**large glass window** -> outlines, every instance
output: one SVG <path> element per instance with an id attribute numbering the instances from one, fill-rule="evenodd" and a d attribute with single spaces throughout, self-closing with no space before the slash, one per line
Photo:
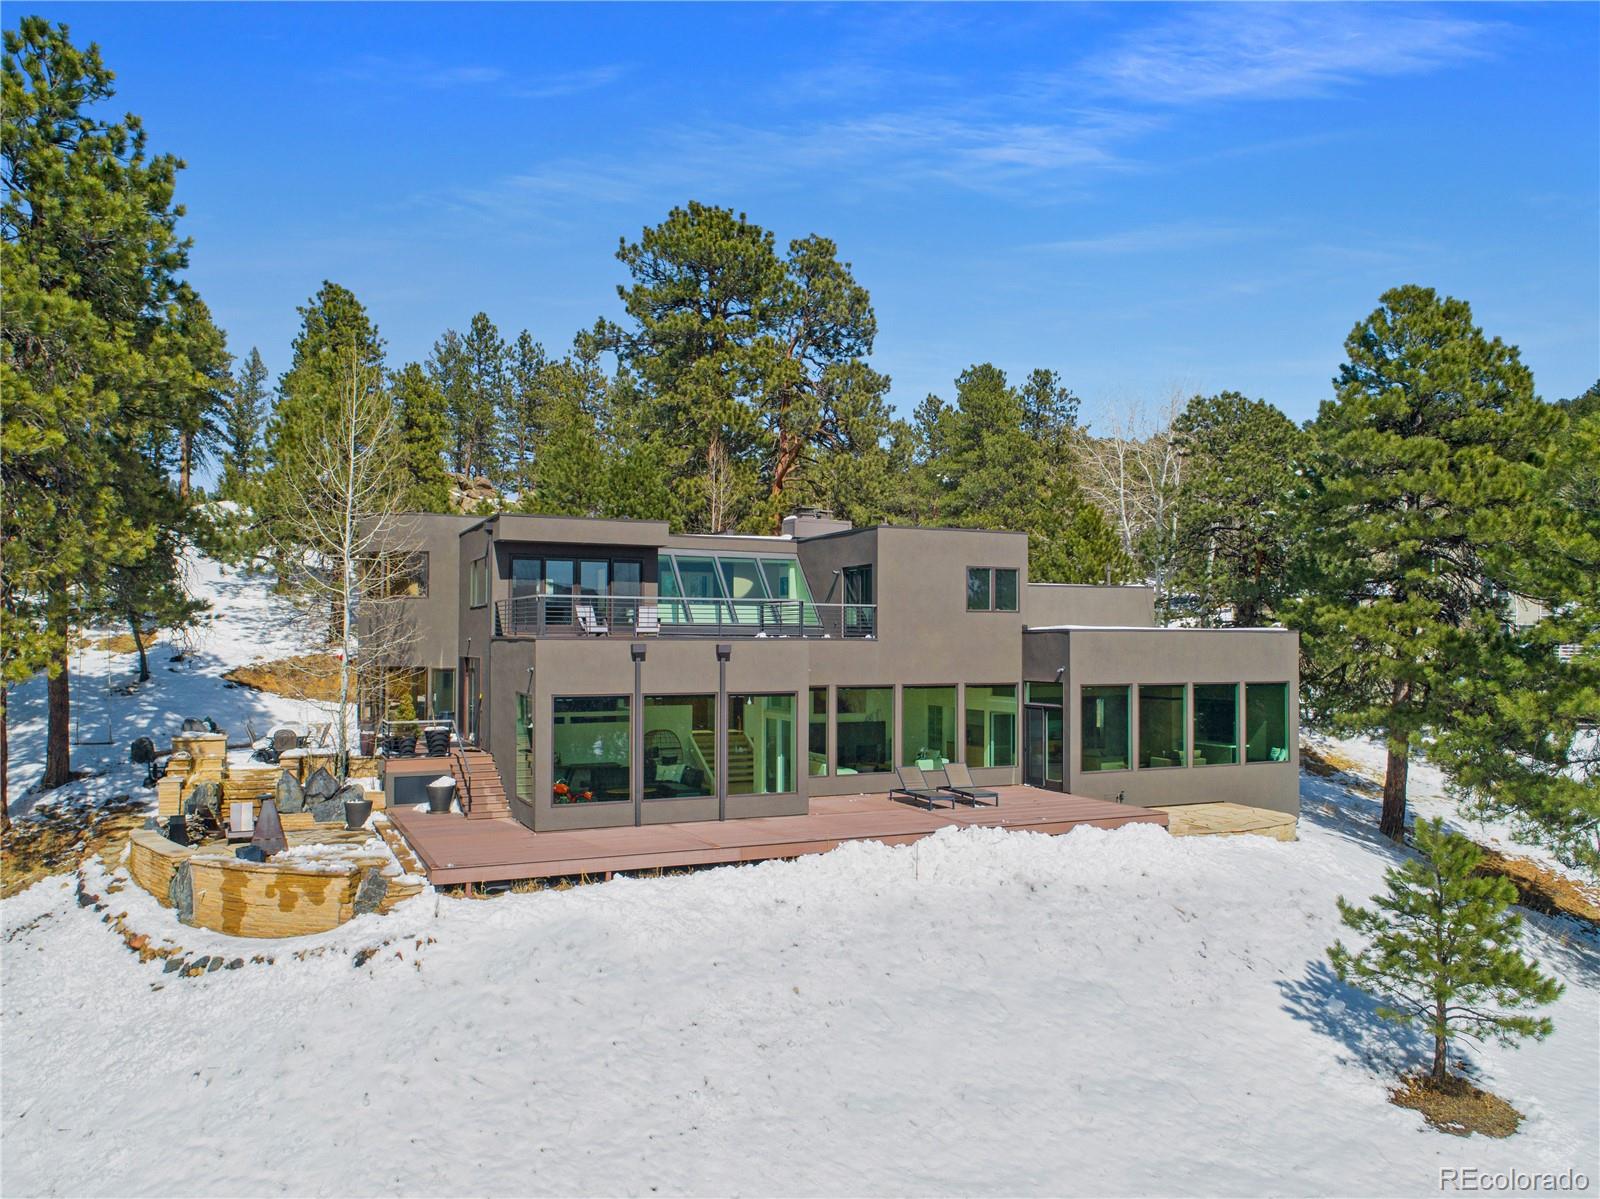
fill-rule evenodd
<path id="1" fill-rule="evenodd" d="M 1185 766 L 1185 740 L 1184 685 L 1139 685 L 1139 735 L 1138 748 L 1140 769 Z"/>
<path id="2" fill-rule="evenodd" d="M 384 555 L 379 565 L 382 575 L 380 582 L 385 595 L 392 598 L 401 597 L 408 598 L 425 597 L 428 591 L 429 555 L 424 550 L 416 552 Z"/>
<path id="3" fill-rule="evenodd" d="M 553 701 L 552 759 L 554 772 L 553 801 L 558 804 L 618 801 L 631 799 L 631 749 L 630 696 L 557 697 Z"/>
<path id="4" fill-rule="evenodd" d="M 842 612 L 843 634 L 848 637 L 875 637 L 876 615 L 873 567 L 869 564 L 842 567 L 842 587 L 844 608 Z"/>
<path id="5" fill-rule="evenodd" d="M 915 765 L 927 769 L 941 769 L 947 761 L 957 760 L 957 719 L 956 688 L 952 686 L 907 686 L 902 689 L 902 765 Z"/>
<path id="6" fill-rule="evenodd" d="M 810 777 L 824 777 L 828 776 L 827 731 L 828 716 L 827 687 L 810 688 L 810 705 L 808 735 L 808 772 Z"/>
<path id="7" fill-rule="evenodd" d="M 965 689 L 966 760 L 969 767 L 1009 767 L 1015 765 L 1018 715 L 1016 685 L 968 685 Z"/>
<path id="8" fill-rule="evenodd" d="M 893 759 L 893 689 L 889 687 L 837 688 L 837 712 L 835 722 L 835 750 L 838 775 L 891 771 Z"/>
<path id="9" fill-rule="evenodd" d="M 1130 688 L 1126 686 L 1083 686 L 1081 690 L 1081 769 L 1086 772 L 1121 770 L 1130 768 Z"/>
<path id="10" fill-rule="evenodd" d="M 727 792 L 734 795 L 787 793 L 797 790 L 796 759 L 796 696 L 791 695 L 730 695 L 727 777 Z"/>
<path id="11" fill-rule="evenodd" d="M 1193 765 L 1236 764 L 1238 759 L 1238 684 L 1195 684 L 1193 688 L 1194 723 Z"/>
<path id="12" fill-rule="evenodd" d="M 716 728 L 716 696 L 711 694 L 697 695 L 646 696 L 643 700 L 643 791 L 645 799 L 715 796 Z"/>
<path id="13" fill-rule="evenodd" d="M 1018 611 L 1018 570 L 1008 568 L 997 568 L 994 572 L 994 607 L 996 611 L 1014 612 Z"/>
<path id="14" fill-rule="evenodd" d="M 515 767 L 516 771 L 515 788 L 518 797 L 529 803 L 533 802 L 533 701 L 530 695 L 520 692 L 516 697 L 516 727 L 515 731 L 516 757 Z"/>
<path id="15" fill-rule="evenodd" d="M 1289 761 L 1288 726 L 1288 687 L 1286 683 L 1248 683 L 1246 687 L 1247 762 Z"/>
<path id="16" fill-rule="evenodd" d="M 430 719 L 441 720 L 453 719 L 455 712 L 455 671 L 451 669 L 431 669 L 430 677 L 428 715 Z"/>
<path id="17" fill-rule="evenodd" d="M 967 568 L 966 605 L 968 611 L 988 611 L 991 607 L 991 571 L 987 568 Z"/>

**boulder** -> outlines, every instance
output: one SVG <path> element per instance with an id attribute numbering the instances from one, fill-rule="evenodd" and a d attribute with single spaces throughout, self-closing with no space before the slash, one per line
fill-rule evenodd
<path id="1" fill-rule="evenodd" d="M 339 789 L 339 784 L 332 774 L 324 767 L 318 767 L 306 781 L 304 789 L 307 800 L 312 801 L 326 799 L 335 795 Z"/>
<path id="2" fill-rule="evenodd" d="M 154 763 L 156 756 L 155 746 L 153 740 L 147 736 L 136 738 L 130 745 L 130 761 L 135 764 L 149 764 Z"/>
<path id="3" fill-rule="evenodd" d="M 297 813 L 305 810 L 305 793 L 297 779 L 287 771 L 283 771 L 275 784 L 274 798 L 278 812 L 285 813 Z"/>
<path id="4" fill-rule="evenodd" d="M 377 868 L 369 868 L 363 874 L 356 891 L 353 902 L 354 915 L 361 915 L 376 911 L 386 895 L 388 887 L 388 880 Z"/>
<path id="5" fill-rule="evenodd" d="M 344 801 L 338 794 L 309 802 L 309 809 L 316 823 L 344 823 Z"/>
<path id="6" fill-rule="evenodd" d="M 258 863 L 265 862 L 267 854 L 260 846 L 252 844 L 237 847 L 235 853 L 236 859 Z"/>
<path id="7" fill-rule="evenodd" d="M 203 733 L 213 731 L 213 727 L 209 719 L 195 718 L 186 718 L 182 723 L 181 732 L 186 733 Z"/>
<path id="8" fill-rule="evenodd" d="M 195 815 L 203 815 L 213 822 L 217 822 L 221 801 L 221 786 L 218 782 L 206 781 L 198 784 L 191 790 L 185 800 L 184 806 L 186 814 Z"/>
<path id="9" fill-rule="evenodd" d="M 192 923 L 193 915 L 193 884 L 191 868 L 189 862 L 184 862 L 177 868 L 169 885 L 169 899 L 180 921 L 186 924 Z"/>

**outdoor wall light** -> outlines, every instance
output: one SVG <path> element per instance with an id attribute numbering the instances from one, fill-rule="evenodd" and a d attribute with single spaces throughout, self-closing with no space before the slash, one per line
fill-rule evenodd
<path id="1" fill-rule="evenodd" d="M 630 644 L 630 652 L 632 660 L 637 663 L 645 661 L 647 646 L 642 643 L 635 642 Z"/>
<path id="2" fill-rule="evenodd" d="M 719 662 L 726 662 L 731 660 L 732 645 L 725 643 L 718 643 L 715 648 L 716 657 Z"/>

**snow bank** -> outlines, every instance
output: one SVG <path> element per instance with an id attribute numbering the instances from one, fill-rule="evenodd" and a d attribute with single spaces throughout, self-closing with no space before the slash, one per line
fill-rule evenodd
<path id="1" fill-rule="evenodd" d="M 817 858 L 473 902 L 424 896 L 307 941 L 322 953 L 179 982 L 139 963 L 55 880 L 7 902 L 2 1191 L 59 1193 L 814 1194 L 1437 1194 L 1439 1167 L 1595 1169 L 1600 950 L 1570 923 L 1531 918 L 1533 947 L 1568 984 L 1547 1043 L 1474 1055 L 1482 1080 L 1528 1113 L 1523 1132 L 1506 1142 L 1444 1137 L 1386 1101 L 1388 1073 L 1419 1050 L 1328 975 L 1320 951 L 1338 934 L 1334 896 L 1372 894 L 1394 851 L 1338 808 L 1308 817 L 1298 844 L 1244 837 L 1175 839 L 1149 826 L 1055 838 L 985 829 L 947 830 L 910 848 L 855 843 Z M 271 1129 L 261 1148 L 239 1149 L 237 1129 Z M 1308 808 L 1321 809 L 1329 784 L 1308 778 Z M 351 953 L 390 941 L 358 970 Z"/>

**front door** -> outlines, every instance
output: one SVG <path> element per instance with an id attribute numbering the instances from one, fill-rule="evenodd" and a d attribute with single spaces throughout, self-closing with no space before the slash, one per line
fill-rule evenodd
<path id="1" fill-rule="evenodd" d="M 1028 705 L 1025 709 L 1026 714 L 1024 743 L 1025 781 L 1028 785 L 1055 790 L 1063 790 L 1062 764 L 1063 760 L 1063 714 L 1060 708 Z"/>

